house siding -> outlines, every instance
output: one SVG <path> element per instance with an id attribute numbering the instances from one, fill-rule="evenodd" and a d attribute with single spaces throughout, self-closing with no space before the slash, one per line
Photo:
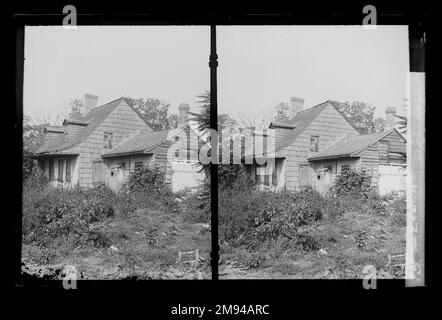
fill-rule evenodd
<path id="1" fill-rule="evenodd" d="M 381 161 L 380 157 L 380 153 L 382 150 L 381 144 L 387 142 L 390 147 L 390 152 L 406 153 L 406 145 L 395 130 L 388 135 L 359 153 L 360 157 L 360 161 L 359 165 L 361 169 L 365 170 L 372 178 L 372 185 L 376 190 L 378 189 L 379 175 L 379 165 L 384 164 L 401 164 L 405 165 L 406 163 L 405 156 L 403 160 L 393 159 L 388 158 L 384 161 Z"/>
<path id="2" fill-rule="evenodd" d="M 311 136 L 319 136 L 319 152 L 325 150 L 338 141 L 348 136 L 358 135 L 359 134 L 330 103 L 324 109 L 289 146 L 288 145 L 283 152 L 279 153 L 287 157 L 285 169 L 285 182 L 287 188 L 293 190 L 299 190 L 300 185 L 299 168 L 300 165 L 309 165 L 307 158 L 318 153 L 310 151 L 310 140 Z"/>
<path id="3" fill-rule="evenodd" d="M 312 170 L 311 174 L 312 174 L 311 180 L 312 182 L 312 187 L 315 188 L 317 179 L 316 178 L 315 171 L 322 169 L 328 168 L 332 169 L 330 170 L 332 185 L 338 175 L 342 172 L 342 166 L 348 165 L 351 170 L 358 170 L 360 167 L 360 158 L 340 158 L 342 159 L 328 160 L 316 161 L 311 164 Z"/>
<path id="4" fill-rule="evenodd" d="M 166 175 L 166 178 L 170 178 L 172 173 L 171 170 L 171 161 L 188 161 L 189 158 L 191 162 L 193 161 L 197 161 L 198 157 L 198 144 L 192 143 L 188 137 L 192 137 L 193 141 L 198 142 L 198 135 L 194 131 L 187 127 L 179 135 L 179 141 L 175 142 L 173 137 L 169 140 L 164 141 L 164 142 L 154 149 L 154 162 L 157 167 Z M 180 149 L 180 154 L 178 159 L 175 158 L 174 155 L 176 149 Z"/>
<path id="5" fill-rule="evenodd" d="M 113 134 L 112 143 L 113 149 L 132 138 L 139 133 L 151 131 L 150 127 L 146 124 L 126 102 L 122 101 L 118 107 L 92 132 L 88 138 L 79 145 L 79 149 L 80 155 L 78 160 L 79 162 L 79 185 L 87 187 L 93 187 L 93 161 L 103 161 L 101 157 L 102 152 L 109 149 L 103 148 L 104 133 L 109 132 Z M 109 176 L 109 170 L 105 167 L 105 175 Z"/>

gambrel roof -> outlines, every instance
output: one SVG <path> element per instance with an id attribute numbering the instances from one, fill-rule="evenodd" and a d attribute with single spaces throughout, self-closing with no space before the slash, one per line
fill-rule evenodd
<path id="1" fill-rule="evenodd" d="M 347 137 L 343 139 L 331 146 L 326 150 L 314 156 L 309 157 L 307 160 L 310 161 L 314 161 L 337 158 L 348 157 L 360 157 L 359 153 L 367 148 L 371 145 L 377 142 L 393 132 L 397 133 L 405 142 L 405 138 L 395 129 L 393 128 L 383 132 Z"/>

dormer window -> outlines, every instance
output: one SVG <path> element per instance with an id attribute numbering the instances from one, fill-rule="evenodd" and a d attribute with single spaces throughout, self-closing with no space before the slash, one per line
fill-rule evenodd
<path id="1" fill-rule="evenodd" d="M 319 136 L 311 136 L 310 147 L 310 151 L 315 152 L 319 152 Z"/>
<path id="2" fill-rule="evenodd" d="M 105 148 L 112 149 L 112 138 L 113 134 L 108 132 L 105 132 L 104 134 L 104 138 L 103 147 Z"/>

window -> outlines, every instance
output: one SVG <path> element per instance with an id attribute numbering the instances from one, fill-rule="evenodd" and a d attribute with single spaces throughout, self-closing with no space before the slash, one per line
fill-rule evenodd
<path id="1" fill-rule="evenodd" d="M 175 156 L 176 158 L 180 157 L 180 151 L 181 150 L 177 149 L 175 151 Z"/>
<path id="2" fill-rule="evenodd" d="M 138 170 L 143 168 L 143 162 L 135 162 L 135 170 Z"/>
<path id="3" fill-rule="evenodd" d="M 49 163 L 49 180 L 52 181 L 54 180 L 54 160 L 50 160 Z"/>
<path id="4" fill-rule="evenodd" d="M 348 165 L 341 165 L 341 172 L 343 172 L 349 170 L 350 170 L 350 166 Z"/>
<path id="5" fill-rule="evenodd" d="M 275 168 L 274 167 L 272 174 L 272 184 L 274 185 L 278 185 L 277 169 Z"/>
<path id="6" fill-rule="evenodd" d="M 105 148 L 112 149 L 112 138 L 113 134 L 111 133 L 106 133 L 105 131 L 104 136 L 104 140 L 103 147 Z"/>
<path id="7" fill-rule="evenodd" d="M 63 161 L 65 160 L 58 160 L 58 172 L 57 181 L 62 182 L 63 182 Z"/>
<path id="8" fill-rule="evenodd" d="M 269 176 L 267 173 L 264 177 L 264 184 L 268 186 L 269 186 Z"/>
<path id="9" fill-rule="evenodd" d="M 66 162 L 65 180 L 67 182 L 71 182 L 71 160 L 69 159 L 67 159 Z"/>
<path id="10" fill-rule="evenodd" d="M 45 161 L 41 160 L 39 164 L 40 164 L 40 169 L 42 172 L 43 174 L 45 171 Z"/>
<path id="11" fill-rule="evenodd" d="M 179 140 L 179 136 L 175 136 L 175 142 L 178 142 Z"/>
<path id="12" fill-rule="evenodd" d="M 310 149 L 310 151 L 315 152 L 319 152 L 319 136 L 311 136 Z"/>
<path id="13" fill-rule="evenodd" d="M 113 178 L 114 175 L 114 171 L 111 171 L 110 174 Z"/>

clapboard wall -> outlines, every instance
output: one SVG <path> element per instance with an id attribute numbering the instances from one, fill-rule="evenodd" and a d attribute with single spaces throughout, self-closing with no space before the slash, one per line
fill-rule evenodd
<path id="1" fill-rule="evenodd" d="M 93 165 L 94 161 L 102 162 L 101 154 L 104 150 L 110 150 L 103 147 L 104 139 L 104 133 L 112 133 L 112 143 L 114 148 L 129 140 L 139 133 L 153 131 L 136 113 L 123 99 L 120 104 L 111 113 L 79 146 L 80 155 L 78 161 L 78 169 L 79 185 L 87 187 L 93 187 Z M 110 174 L 104 165 L 106 177 Z"/>
<path id="2" fill-rule="evenodd" d="M 330 103 L 324 109 L 304 130 L 290 145 L 285 148 L 285 154 L 287 158 L 285 170 L 285 179 L 287 188 L 293 190 L 299 190 L 300 184 L 300 165 L 309 165 L 307 158 L 318 153 L 310 151 L 310 142 L 311 136 L 319 136 L 319 152 L 322 152 L 340 140 L 348 136 L 358 135 L 359 134 Z M 311 169 L 311 174 L 315 173 Z M 313 176 L 311 181 L 314 181 Z"/>

